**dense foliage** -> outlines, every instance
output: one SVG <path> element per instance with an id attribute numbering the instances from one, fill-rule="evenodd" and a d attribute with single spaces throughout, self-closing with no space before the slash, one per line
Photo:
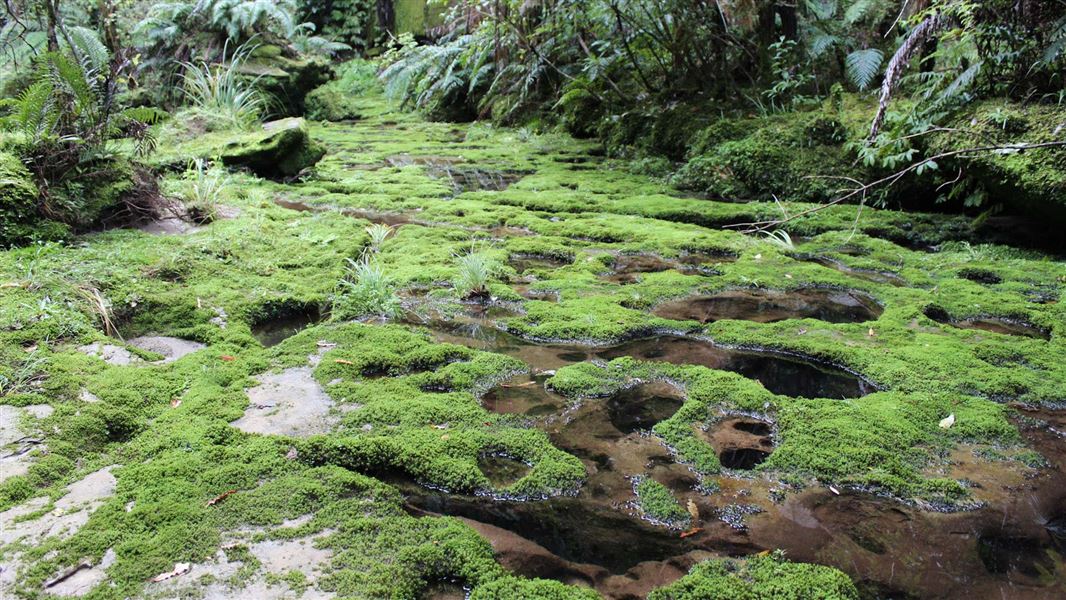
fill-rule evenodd
<path id="1" fill-rule="evenodd" d="M 730 153 L 725 166 L 715 143 L 725 142 L 718 121 L 819 111 L 818 135 L 805 136 L 809 146 L 848 144 L 839 164 L 859 163 L 863 170 L 806 164 L 803 176 L 822 175 L 845 181 L 876 180 L 902 167 L 913 166 L 896 196 L 977 206 L 985 204 L 989 194 L 958 160 L 939 164 L 927 141 L 977 100 L 996 97 L 1022 103 L 1061 105 L 1066 98 L 1066 2 L 833 0 L 808 0 L 801 2 L 692 2 L 687 0 L 587 1 L 560 0 L 539 2 L 457 3 L 447 31 L 436 44 L 421 45 L 408 38 L 389 56 L 383 75 L 390 97 L 445 120 L 489 118 L 505 122 L 540 121 L 563 124 L 575 135 L 602 137 L 612 153 L 628 156 L 661 156 L 688 163 L 680 179 L 711 195 L 748 198 L 770 193 L 788 195 L 791 177 L 752 173 L 768 185 L 745 184 L 744 170 L 760 171 L 775 164 Z M 844 95 L 859 97 L 864 125 L 842 111 Z M 822 185 L 809 199 L 830 200 L 839 186 Z M 710 154 L 694 151 L 700 144 L 698 133 L 711 137 Z M 862 191 L 855 199 L 887 199 L 879 190 Z M 1063 160 L 1060 148 L 1043 152 L 1055 166 Z M 693 174 L 728 174 L 730 184 Z M 770 143 L 785 154 L 796 155 L 795 148 Z M 880 86 L 880 101 L 876 111 L 870 105 Z M 954 180 L 962 185 L 941 187 L 942 183 Z"/>

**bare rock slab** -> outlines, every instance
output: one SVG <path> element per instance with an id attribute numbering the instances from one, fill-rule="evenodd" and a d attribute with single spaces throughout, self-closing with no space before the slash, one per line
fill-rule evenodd
<path id="1" fill-rule="evenodd" d="M 182 357 L 205 348 L 205 344 L 180 338 L 165 336 L 141 336 L 128 340 L 128 344 L 147 351 L 160 354 L 165 358 L 148 364 L 163 364 L 175 361 Z M 111 365 L 122 366 L 145 362 L 126 348 L 117 345 L 97 342 L 77 347 L 80 352 L 100 358 Z"/>
<path id="2" fill-rule="evenodd" d="M 235 427 L 251 433 L 285 435 L 299 437 L 328 433 L 336 423 L 336 418 L 330 414 L 333 402 L 313 377 L 311 368 L 306 366 L 287 369 L 278 373 L 268 373 L 258 377 L 258 385 L 246 390 L 250 403 L 243 416 L 232 423 Z"/>

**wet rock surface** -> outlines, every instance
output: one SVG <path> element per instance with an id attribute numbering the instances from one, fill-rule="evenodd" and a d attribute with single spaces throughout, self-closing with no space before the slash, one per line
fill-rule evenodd
<path id="1" fill-rule="evenodd" d="M 49 250 L 71 262 L 43 257 L 42 268 L 74 273 L 83 265 L 114 273 L 105 292 L 114 307 L 136 301 L 172 326 L 212 345 L 192 360 L 177 360 L 204 347 L 192 341 L 154 336 L 84 345 L 82 351 L 103 359 L 64 361 L 67 348 L 50 348 L 52 365 L 18 392 L 43 395 L 63 419 L 48 419 L 47 408 L 0 406 L 4 473 L 25 474 L 43 458 L 63 452 L 60 467 L 78 470 L 107 453 L 130 458 L 130 469 L 58 482 L 0 512 L 3 594 L 26 572 L 25 549 L 53 538 L 94 549 L 85 562 L 48 553 L 51 586 L 20 590 L 21 595 L 77 595 L 121 585 L 137 598 L 329 598 L 331 585 L 352 585 L 356 597 L 391 586 L 417 597 L 466 598 L 472 585 L 455 574 L 493 559 L 439 516 L 453 516 L 484 537 L 507 572 L 593 588 L 608 598 L 642 598 L 709 558 L 746 557 L 781 548 L 792 558 L 845 570 L 871 598 L 1050 598 L 1063 596 L 1066 483 L 1062 478 L 1065 422 L 1044 383 L 1058 378 L 1059 271 L 1037 260 L 996 260 L 994 248 L 938 249 L 925 216 L 885 217 L 863 231 L 844 231 L 833 222 L 854 223 L 850 212 L 825 222 L 797 220 L 792 250 L 719 229 L 778 210 L 761 202 L 742 207 L 665 197 L 661 184 L 623 172 L 583 150 L 531 155 L 504 132 L 422 122 L 361 107 L 362 123 L 276 124 L 256 135 L 282 138 L 312 126 L 331 151 L 314 173 L 272 162 L 247 168 L 283 182 L 263 182 L 238 173 L 240 221 L 203 224 L 196 236 L 99 240 Z M 345 260 L 366 251 L 364 221 L 393 227 L 377 254 L 403 304 L 403 317 L 365 320 L 385 336 L 361 347 L 358 335 L 336 344 L 328 335 L 353 323 L 321 323 Z M 456 300 L 454 256 L 483 250 L 498 266 L 483 306 Z M 52 313 L 42 309 L 14 323 L 5 361 L 50 341 Z M 584 470 L 550 493 L 514 491 L 544 475 L 546 459 L 526 449 L 563 454 Z M 662 486 L 687 525 L 673 528 L 652 520 L 635 488 L 649 479 Z M 548 382 L 559 369 L 579 365 L 615 378 L 562 394 Z M 21 261 L 0 282 L 24 306 L 53 307 L 25 278 Z M 84 526 L 113 493 L 135 495 L 107 534 Z M 187 571 L 158 584 L 143 581 L 174 566 L 159 540 L 182 539 L 181 552 L 196 552 Z M 495 353 L 524 363 L 431 345 L 408 355 L 412 327 L 427 339 Z M 998 435 L 1002 403 L 1026 445 Z M 293 509 L 308 511 L 337 529 L 312 531 L 310 515 L 278 524 Z M 706 454 L 684 454 L 671 427 Z M 930 251 L 920 255 L 884 239 L 908 240 Z M 959 505 L 936 495 L 959 482 Z M 137 348 L 163 356 L 157 368 L 138 356 Z M 984 311 L 1018 318 L 950 318 Z M 169 561 L 145 575 L 139 560 Z M 621 356 L 637 359 L 633 367 L 603 364 Z M 945 306 L 943 318 L 922 312 L 934 302 Z M 820 436 L 803 447 L 794 440 L 810 430 Z M 1011 370 L 975 371 L 973 360 Z M 130 508 L 160 500 L 145 517 Z M 181 233 L 179 224 L 159 223 L 160 233 Z M 81 332 L 91 320 L 62 324 Z M 660 379 L 698 372 L 692 380 Z M 953 427 L 936 426 L 951 412 Z"/>
<path id="2" fill-rule="evenodd" d="M 37 426 L 24 424 L 26 419 L 33 421 L 47 417 L 54 411 L 50 405 L 32 405 L 24 407 L 17 407 L 6 405 L 0 405 L 0 482 L 14 476 L 25 475 L 36 458 L 47 453 L 46 440 Z"/>
<path id="3" fill-rule="evenodd" d="M 91 515 L 115 492 L 117 481 L 109 466 L 88 475 L 66 487 L 62 496 L 58 498 L 47 512 L 40 512 L 49 507 L 48 498 L 37 497 L 0 513 L 0 556 L 4 561 L 0 576 L 0 596 L 11 593 L 19 573 L 30 566 L 24 560 L 24 550 L 51 538 L 67 539 L 73 535 L 87 523 Z M 58 595 L 81 596 L 106 579 L 105 570 L 114 560 L 114 553 L 106 554 L 100 562 L 89 561 L 85 564 L 70 565 L 63 571 L 70 576 L 60 578 L 50 591 Z"/>
<path id="4" fill-rule="evenodd" d="M 871 298 L 857 292 L 812 289 L 787 292 L 772 290 L 735 290 L 708 296 L 702 296 L 663 303 L 656 307 L 654 312 L 657 316 L 677 320 L 693 320 L 705 323 L 728 319 L 747 320 L 762 323 L 770 323 L 787 319 L 811 318 L 833 323 L 849 323 L 875 320 L 884 310 Z"/>
<path id="5" fill-rule="evenodd" d="M 127 344 L 145 351 L 162 355 L 162 359 L 154 361 L 148 364 L 165 364 L 207 347 L 203 343 L 166 336 L 141 336 L 127 340 Z M 117 366 L 125 366 L 138 363 L 146 364 L 145 360 L 135 354 L 125 347 L 101 342 L 96 342 L 78 347 L 79 352 L 98 357 L 109 364 Z"/>
<path id="6" fill-rule="evenodd" d="M 330 432 L 336 419 L 330 416 L 330 410 L 334 403 L 313 377 L 311 367 L 294 367 L 275 373 L 267 373 L 258 377 L 258 385 L 247 390 L 249 405 L 242 417 L 231 424 L 237 428 L 250 433 L 285 435 L 301 437 Z"/>

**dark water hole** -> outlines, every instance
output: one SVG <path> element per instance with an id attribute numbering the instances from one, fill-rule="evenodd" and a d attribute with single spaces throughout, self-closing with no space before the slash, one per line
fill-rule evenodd
<path id="1" fill-rule="evenodd" d="M 558 344 L 537 344 L 496 329 L 492 324 L 481 321 L 425 323 L 438 341 L 463 345 L 476 349 L 518 357 L 537 373 L 596 358 L 607 360 L 627 356 L 646 361 L 659 361 L 682 365 L 700 365 L 715 369 L 732 371 L 759 381 L 771 392 L 788 396 L 814 398 L 851 398 L 863 396 L 877 390 L 874 386 L 860 377 L 843 370 L 779 353 L 732 350 L 701 340 L 676 336 L 661 336 L 639 339 L 606 348 Z"/>
<path id="2" fill-rule="evenodd" d="M 253 323 L 251 327 L 251 331 L 254 338 L 265 347 L 272 347 L 304 329 L 323 320 L 324 316 L 317 306 L 305 306 L 288 309 L 278 312 L 275 316 Z"/>
<path id="3" fill-rule="evenodd" d="M 493 453 L 486 453 L 479 457 L 478 465 L 480 469 L 494 487 L 498 489 L 509 486 L 523 477 L 530 471 L 530 466 L 522 462 L 501 454 Z"/>
<path id="4" fill-rule="evenodd" d="M 847 398 L 860 397 L 875 390 L 872 386 L 859 377 L 842 370 L 777 354 L 746 352 L 726 349 L 704 341 L 680 337 L 663 336 L 632 341 L 597 353 L 599 357 L 606 359 L 630 356 L 640 360 L 661 361 L 676 364 L 694 364 L 716 369 L 736 372 L 759 381 L 772 393 L 798 397 Z"/>
<path id="5" fill-rule="evenodd" d="M 729 448 L 719 453 L 719 459 L 723 467 L 730 469 L 747 470 L 753 469 L 764 461 L 771 453 L 762 450 L 751 448 Z"/>
<path id="6" fill-rule="evenodd" d="M 854 323 L 875 320 L 884 311 L 872 298 L 858 292 L 818 289 L 801 290 L 786 292 L 775 290 L 755 289 L 726 291 L 712 295 L 681 299 L 661 304 L 652 311 L 656 316 L 676 320 L 694 320 L 703 323 L 729 319 L 769 323 L 789 319 L 811 318 L 833 323 Z"/>
<path id="7" fill-rule="evenodd" d="M 405 489 L 409 505 L 422 511 L 464 517 L 511 531 L 542 546 L 554 554 L 569 561 L 599 565 L 614 573 L 621 573 L 643 561 L 660 561 L 686 552 L 694 547 L 691 543 L 678 537 L 677 533 L 636 519 L 608 506 L 569 497 L 561 497 L 535 502 L 505 501 L 488 501 L 479 497 L 443 494 L 419 488 Z"/>
<path id="8" fill-rule="evenodd" d="M 683 403 L 681 396 L 675 393 L 664 392 L 646 385 L 625 389 L 606 400 L 606 408 L 611 422 L 621 433 L 631 433 L 644 430 L 649 430 L 658 422 L 669 419 L 680 409 Z"/>
<path id="9" fill-rule="evenodd" d="M 1050 332 L 1024 321 L 1005 317 L 977 317 L 966 319 L 954 319 L 942 308 L 934 306 L 925 309 L 925 315 L 936 322 L 960 328 L 979 330 L 1009 335 L 1029 337 L 1039 339 L 1050 339 Z"/>

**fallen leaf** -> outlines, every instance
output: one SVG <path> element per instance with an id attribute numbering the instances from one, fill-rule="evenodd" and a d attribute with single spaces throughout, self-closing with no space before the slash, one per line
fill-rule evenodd
<path id="1" fill-rule="evenodd" d="M 290 447 L 285 457 L 286 459 L 291 460 L 295 460 L 298 456 L 298 450 L 294 447 Z"/>
<path id="2" fill-rule="evenodd" d="M 756 554 L 756 556 L 767 556 L 769 555 L 771 551 L 769 550 L 764 550 Z"/>
<path id="3" fill-rule="evenodd" d="M 696 527 L 681 533 L 679 537 L 683 539 L 697 534 L 704 530 L 702 529 L 704 528 Z"/>
<path id="4" fill-rule="evenodd" d="M 234 356 L 230 355 L 222 355 L 221 357 L 220 355 L 220 360 L 227 362 L 231 362 L 236 360 Z"/>
<path id="5" fill-rule="evenodd" d="M 155 583 L 161 582 L 180 575 L 187 573 L 191 570 L 191 563 L 176 563 L 174 569 L 168 572 L 162 573 L 149 580 L 150 582 Z"/>
<path id="6" fill-rule="evenodd" d="M 440 438 L 442 440 L 446 440 L 450 439 L 450 434 L 442 434 Z"/>
<path id="7" fill-rule="evenodd" d="M 783 276 L 787 279 L 792 279 L 793 277 L 791 274 L 787 273 Z"/>
<path id="8" fill-rule="evenodd" d="M 182 402 L 180 398 L 175 397 L 170 401 L 170 405 L 172 408 L 176 408 L 180 406 Z"/>
<path id="9" fill-rule="evenodd" d="M 335 359 L 334 362 L 338 364 L 351 365 L 355 365 L 352 361 L 344 359 Z"/>
<path id="10" fill-rule="evenodd" d="M 694 523 L 700 520 L 700 516 L 698 508 L 694 501 L 692 499 L 688 499 L 686 507 L 688 512 L 693 522 Z"/>
<path id="11" fill-rule="evenodd" d="M 761 253 L 759 254 L 754 255 L 754 259 L 757 260 L 761 260 L 762 256 Z"/>
<path id="12" fill-rule="evenodd" d="M 221 494 L 210 500 L 206 504 L 206 506 L 211 506 L 215 505 L 219 503 L 231 495 L 238 491 L 234 488 L 233 490 L 229 490 Z"/>
<path id="13" fill-rule="evenodd" d="M 949 416 L 943 419 L 939 423 L 939 427 L 943 429 L 949 429 L 954 425 L 955 421 L 955 416 L 952 412 Z"/>

